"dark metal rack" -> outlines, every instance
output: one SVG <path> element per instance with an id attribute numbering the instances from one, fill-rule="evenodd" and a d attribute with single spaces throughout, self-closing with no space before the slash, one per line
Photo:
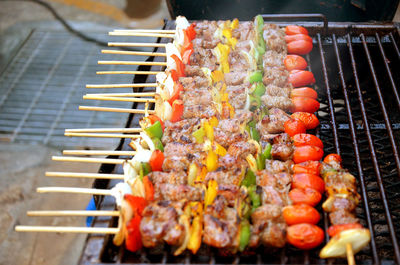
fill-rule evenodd
<path id="1" fill-rule="evenodd" d="M 400 42 L 399 25 L 392 23 L 378 24 L 328 23 L 293 21 L 308 28 L 314 42 L 314 49 L 307 58 L 317 81 L 315 87 L 318 92 L 321 107 L 318 113 L 321 125 L 316 133 L 324 143 L 325 154 L 334 152 L 342 154 L 344 167 L 357 177 L 362 200 L 356 211 L 363 225 L 371 231 L 371 245 L 356 255 L 356 263 L 361 264 L 400 264 L 399 236 L 400 232 L 400 163 L 399 156 L 400 124 L 400 107 L 399 94 L 400 76 L 397 74 L 400 68 L 400 57 L 399 48 Z M 138 253 L 131 253 L 112 245 L 112 237 L 99 235 L 89 235 L 80 264 L 128 263 L 179 264 L 314 264 L 342 264 L 347 262 L 343 259 L 320 260 L 318 256 L 319 250 L 301 251 L 289 246 L 275 251 L 259 248 L 256 252 L 227 257 L 220 256 L 217 250 L 204 246 L 196 256 L 188 254 L 174 258 L 168 246 L 152 249 L 146 249 Z M 96 218 L 93 226 L 116 226 L 116 218 Z M 101 209 L 113 209 L 114 202 L 108 197 L 98 201 Z M 103 165 L 100 172 L 122 172 L 122 168 Z M 111 187 L 116 183 L 101 181 L 96 181 L 95 186 L 99 188 Z M 139 117 L 132 115 L 127 123 L 127 127 L 137 126 Z M 267 19 L 290 19 L 288 15 L 263 16 Z M 325 213 L 320 225 L 327 229 L 329 222 Z M 173 21 L 167 21 L 165 28 L 174 28 Z M 130 148 L 122 140 L 118 149 Z M 135 82 L 143 82 L 140 77 L 135 77 Z M 296 15 L 294 19 L 306 17 Z M 290 23 L 276 23 L 282 26 Z M 322 15 L 312 15 L 320 19 Z"/>

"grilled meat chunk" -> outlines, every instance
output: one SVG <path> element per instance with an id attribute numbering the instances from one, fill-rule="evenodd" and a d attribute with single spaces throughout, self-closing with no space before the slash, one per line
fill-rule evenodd
<path id="1" fill-rule="evenodd" d="M 196 66 L 209 68 L 212 71 L 217 70 L 218 66 L 219 68 L 219 63 L 213 53 L 211 49 L 207 49 L 199 48 L 194 47 L 193 52 L 190 57 L 190 61 L 191 65 L 196 65 Z"/>
<path id="2" fill-rule="evenodd" d="M 185 143 L 192 143 L 193 141 L 192 133 L 197 130 L 200 126 L 201 125 L 200 120 L 201 119 L 195 118 L 191 119 L 188 119 L 179 121 L 174 123 L 167 121 L 165 123 L 165 128 L 163 133 L 162 142 L 165 146 L 168 143 L 174 142 Z"/>
<path id="3" fill-rule="evenodd" d="M 280 67 L 284 66 L 284 64 L 283 62 L 286 56 L 286 54 L 277 52 L 278 51 L 271 50 L 267 50 L 263 56 L 263 66 L 264 68 L 271 67 Z"/>
<path id="4" fill-rule="evenodd" d="M 209 80 L 205 77 L 196 76 L 194 77 L 181 77 L 179 78 L 179 82 L 182 84 L 184 92 L 185 91 L 195 91 L 203 89 L 207 89 L 207 88 L 209 85 Z"/>
<path id="5" fill-rule="evenodd" d="M 244 159 L 250 154 L 255 155 L 257 151 L 257 149 L 255 145 L 253 143 L 241 141 L 242 142 L 236 142 L 230 145 L 227 152 L 228 152 L 228 154 L 236 158 L 239 158 Z"/>
<path id="6" fill-rule="evenodd" d="M 257 126 L 257 130 L 263 135 L 273 134 L 280 133 L 284 132 L 284 124 L 290 117 L 287 113 L 282 110 L 278 108 L 271 108 L 268 115 L 264 116 L 260 122 L 258 122 Z"/>
<path id="7" fill-rule="evenodd" d="M 224 75 L 225 82 L 227 86 L 234 86 L 244 84 L 248 74 L 247 75 L 247 71 L 245 72 L 236 72 L 230 71 L 232 72 L 226 73 Z"/>
<path id="8" fill-rule="evenodd" d="M 186 185 L 181 184 L 179 185 L 166 183 L 162 183 L 160 184 L 155 184 L 154 187 L 155 192 L 154 194 L 154 198 L 156 201 L 160 200 L 179 201 L 185 199 L 192 201 L 200 201 L 203 197 L 202 193 L 202 189 Z"/>
<path id="9" fill-rule="evenodd" d="M 272 85 L 273 85 L 280 87 L 285 87 L 288 81 L 289 73 L 284 67 L 266 67 L 268 68 L 264 68 L 264 71 L 263 82 L 265 86 Z"/>
<path id="10" fill-rule="evenodd" d="M 338 211 L 331 212 L 329 215 L 330 221 L 332 225 L 346 224 L 351 223 L 356 223 L 360 222 L 358 220 L 353 213 L 350 212 L 345 210 L 336 210 Z"/>
<path id="11" fill-rule="evenodd" d="M 181 184 L 187 184 L 187 176 L 185 172 L 181 171 L 177 172 L 175 171 L 169 172 L 153 171 L 148 174 L 148 176 L 152 181 L 155 184 L 159 184 L 166 183 L 178 185 Z"/>
<path id="12" fill-rule="evenodd" d="M 188 105 L 184 104 L 184 109 L 182 119 L 199 118 L 209 118 L 217 115 L 217 112 L 212 102 L 208 102 L 210 103 L 207 105 Z"/>
<path id="13" fill-rule="evenodd" d="M 228 148 L 232 143 L 240 141 L 244 141 L 248 139 L 248 135 L 247 132 L 241 132 L 241 121 L 238 119 L 223 119 L 225 120 L 221 120 L 216 128 L 214 128 L 214 133 L 215 141 L 226 148 Z"/>
<path id="14" fill-rule="evenodd" d="M 285 54 L 286 56 L 287 48 L 285 38 L 285 32 L 276 25 L 274 24 L 265 24 L 263 28 L 263 36 L 267 46 L 270 50 L 273 50 L 279 53 Z"/>
<path id="15" fill-rule="evenodd" d="M 266 159 L 265 162 L 265 169 L 273 173 L 287 173 L 291 174 L 292 173 L 293 161 L 289 160 L 284 162 L 277 160 L 272 160 Z"/>
<path id="16" fill-rule="evenodd" d="M 270 96 L 265 94 L 265 95 L 262 96 L 261 99 L 265 107 L 269 108 L 273 108 L 273 107 L 281 109 L 285 111 L 289 111 L 292 109 L 293 105 L 292 101 L 291 99 L 287 97 L 277 96 Z"/>
<path id="17" fill-rule="evenodd" d="M 265 94 L 271 96 L 275 97 L 273 96 L 285 97 L 289 98 L 292 90 L 292 86 L 291 84 L 287 84 L 287 85 L 283 87 L 279 87 L 275 85 L 271 84 L 270 85 L 266 86 L 266 90 Z"/>
<path id="18" fill-rule="evenodd" d="M 294 150 L 292 145 L 290 144 L 273 144 L 272 147 L 271 154 L 273 159 L 284 161 L 291 160 L 292 155 Z"/>

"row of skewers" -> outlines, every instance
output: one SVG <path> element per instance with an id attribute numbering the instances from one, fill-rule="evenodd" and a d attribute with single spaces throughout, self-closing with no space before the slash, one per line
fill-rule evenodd
<path id="1" fill-rule="evenodd" d="M 284 31 L 275 25 L 265 23 L 259 15 L 253 22 L 240 23 L 236 20 L 223 22 L 205 21 L 190 25 L 184 17 L 178 17 L 176 30 L 156 32 L 132 31 L 115 31 L 111 35 L 153 36 L 174 39 L 173 43 L 161 44 L 142 44 L 157 47 L 165 47 L 166 53 L 146 53 L 142 55 L 166 56 L 166 63 L 151 62 L 147 64 L 166 66 L 165 72 L 149 71 L 98 72 L 100 74 L 156 74 L 158 83 L 110 85 L 114 87 L 156 86 L 156 93 L 118 93 L 85 95 L 86 99 L 146 102 L 145 110 L 80 107 L 80 109 L 125 112 L 146 114 L 140 124 L 142 128 L 67 130 L 66 136 L 118 137 L 131 138 L 132 151 L 116 151 L 111 154 L 133 155 L 132 160 L 59 157 L 53 159 L 123 164 L 125 175 L 66 173 L 48 172 L 49 176 L 108 178 L 125 179 L 112 190 L 69 188 L 39 188 L 38 192 L 82 192 L 115 196 L 119 211 L 110 213 L 91 213 L 119 215 L 119 227 L 92 231 L 115 233 L 114 243 L 120 245 L 124 242 L 127 249 L 131 251 L 166 243 L 176 247 L 174 254 L 179 256 L 186 248 L 195 254 L 203 243 L 230 253 L 250 251 L 260 245 L 277 248 L 283 247 L 288 242 L 301 250 L 318 247 L 324 241 L 323 230 L 317 226 L 321 216 L 315 208 L 325 192 L 328 198 L 322 208 L 329 213 L 332 225 L 328 231 L 332 238 L 320 253 L 321 258 L 341 257 L 358 251 L 369 243 L 369 231 L 362 228 L 354 214 L 358 199 L 354 177 L 341 168 L 339 155 L 328 155 L 321 164 L 323 144 L 316 136 L 306 133 L 320 124 L 314 114 L 319 108 L 316 91 L 307 86 L 315 82 L 313 74 L 307 70 L 307 61 L 301 56 L 310 53 L 313 41 L 304 27 L 288 26 Z M 69 150 L 64 154 L 101 155 L 103 151 L 83 151 Z M 140 62 L 101 61 L 101 63 L 134 65 Z M 155 110 L 147 109 L 150 102 L 155 102 Z M 105 86 L 92 84 L 93 89 Z"/>

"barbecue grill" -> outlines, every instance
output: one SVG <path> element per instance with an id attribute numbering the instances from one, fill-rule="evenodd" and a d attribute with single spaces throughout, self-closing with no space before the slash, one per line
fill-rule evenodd
<path id="1" fill-rule="evenodd" d="M 321 125 L 315 133 L 325 144 L 324 150 L 326 154 L 332 152 L 339 153 L 343 158 L 343 164 L 358 180 L 358 191 L 362 197 L 361 202 L 357 209 L 357 214 L 362 224 L 371 231 L 371 244 L 356 255 L 356 263 L 361 264 L 400 264 L 399 236 L 400 232 L 400 158 L 399 153 L 400 125 L 400 99 L 399 95 L 400 77 L 397 72 L 400 67 L 400 23 L 328 23 L 325 17 L 319 14 L 300 14 L 298 15 L 263 15 L 264 19 L 282 26 L 294 23 L 306 27 L 313 38 L 314 49 L 307 57 L 310 69 L 314 74 L 317 81 L 315 87 L 318 93 L 321 106 L 318 114 Z M 187 254 L 177 257 L 173 256 L 169 246 L 142 250 L 137 253 L 132 253 L 113 245 L 112 236 L 104 235 L 89 234 L 79 264 L 104 264 L 108 263 L 125 264 L 150 263 L 159 264 L 303 264 L 342 264 L 347 262 L 343 259 L 327 260 L 318 259 L 318 250 L 302 251 L 289 246 L 276 251 L 260 248 L 256 252 L 225 257 L 215 249 L 203 246 L 196 255 Z M 96 217 L 93 222 L 94 227 L 117 227 L 117 217 Z M 116 207 L 112 198 L 96 196 L 97 209 L 112 210 Z M 99 173 L 122 173 L 122 166 L 102 164 Z M 115 185 L 115 181 L 95 180 L 94 188 L 110 188 Z M 155 82 L 154 76 L 135 76 L 133 83 Z M 139 115 L 130 114 L 126 127 L 138 127 Z M 161 66 L 140 66 L 138 70 L 162 71 Z M 132 150 L 122 138 L 117 150 Z M 325 212 L 321 225 L 327 230 L 329 222 Z M 174 29 L 174 21 L 166 21 L 164 29 Z M 145 108 L 143 103 L 134 103 L 134 108 Z M 148 61 L 163 60 L 158 57 L 149 57 Z M 147 88 L 140 88 L 133 92 L 151 91 Z M 168 42 L 168 39 L 158 38 L 157 42 Z M 319 20 L 315 22 L 305 22 L 304 19 Z"/>

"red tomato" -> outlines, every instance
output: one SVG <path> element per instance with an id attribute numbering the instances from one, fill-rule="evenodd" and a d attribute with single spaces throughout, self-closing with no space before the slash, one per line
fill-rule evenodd
<path id="1" fill-rule="evenodd" d="M 316 128 L 319 124 L 319 121 L 317 117 L 313 113 L 303 112 L 296 112 L 291 115 L 291 118 L 302 121 L 305 125 L 307 130 Z"/>
<path id="2" fill-rule="evenodd" d="M 302 40 L 312 42 L 312 38 L 309 36 L 305 34 L 296 34 L 294 35 L 286 35 L 285 37 L 285 41 L 288 43 L 295 41 Z"/>
<path id="3" fill-rule="evenodd" d="M 173 94 L 172 94 L 170 99 L 168 99 L 168 101 L 172 107 L 174 101 L 178 99 L 179 99 L 181 91 L 183 91 L 183 86 L 178 82 L 177 81 L 174 85 L 174 89 Z"/>
<path id="4" fill-rule="evenodd" d="M 320 219 L 320 215 L 316 209 L 311 206 L 307 204 L 295 204 L 297 205 L 292 205 L 284 207 L 283 210 L 283 216 L 288 226 L 303 223 L 316 224 L 318 223 Z"/>
<path id="5" fill-rule="evenodd" d="M 317 137 L 315 135 L 303 133 L 301 133 L 294 135 L 292 138 L 296 147 L 309 145 L 314 146 L 321 147 L 319 148 L 323 149 L 323 144 L 321 140 Z"/>
<path id="6" fill-rule="evenodd" d="M 146 177 L 143 177 L 143 181 L 145 192 L 145 197 L 146 201 L 153 201 L 154 199 L 154 188 L 153 184 L 150 180 L 148 176 L 144 176 Z"/>
<path id="7" fill-rule="evenodd" d="M 345 224 L 330 226 L 328 229 L 328 233 L 330 237 L 332 237 L 341 232 L 346 230 L 353 229 L 363 228 L 361 224 L 357 223 L 351 223 L 349 224 Z"/>
<path id="8" fill-rule="evenodd" d="M 152 171 L 162 171 L 162 167 L 164 159 L 164 153 L 159 150 L 154 150 L 151 156 L 149 163 L 151 167 Z"/>
<path id="9" fill-rule="evenodd" d="M 171 122 L 175 122 L 180 121 L 183 114 L 184 106 L 183 101 L 179 99 L 178 99 L 174 101 L 172 105 L 172 116 L 170 120 Z"/>
<path id="10" fill-rule="evenodd" d="M 288 43 L 287 46 L 287 50 L 289 54 L 305 55 L 306 54 L 310 53 L 313 47 L 313 46 L 312 42 L 303 40 L 296 40 L 298 41 L 293 41 Z"/>
<path id="11" fill-rule="evenodd" d="M 303 34 L 308 35 L 308 33 L 307 29 L 301 26 L 295 25 L 289 25 L 285 27 L 285 31 L 286 35 L 290 35 Z"/>
<path id="12" fill-rule="evenodd" d="M 332 161 L 336 162 L 340 164 L 342 163 L 342 157 L 341 159 L 340 155 L 336 154 L 330 154 L 326 156 L 323 161 L 326 163 L 328 163 Z"/>
<path id="13" fill-rule="evenodd" d="M 313 89 L 309 87 L 302 87 L 300 88 L 296 88 L 291 91 L 291 97 L 307 97 L 315 99 L 317 99 L 318 95 L 316 91 Z"/>
<path id="14" fill-rule="evenodd" d="M 288 81 L 290 83 L 295 87 L 302 87 L 315 83 L 315 79 L 313 73 L 309 71 L 301 70 L 292 70 L 291 72 L 290 70 Z"/>
<path id="15" fill-rule="evenodd" d="M 150 115 L 146 117 L 146 118 L 150 120 L 151 124 L 153 124 L 157 121 L 159 121 L 162 127 L 163 131 L 164 131 L 165 126 L 162 120 L 156 115 Z"/>
<path id="16" fill-rule="evenodd" d="M 324 240 L 324 233 L 322 229 L 315 225 L 309 224 L 297 224 L 292 226 L 288 227 L 287 232 L 287 241 L 294 246 L 300 249 L 304 250 L 308 250 L 316 247 L 320 245 Z"/>
<path id="17" fill-rule="evenodd" d="M 302 189 L 311 188 L 317 191 L 322 194 L 325 190 L 325 184 L 323 180 L 319 177 L 315 175 L 304 173 L 297 173 L 299 174 L 294 174 L 293 177 L 292 188 L 297 188 Z"/>
<path id="18" fill-rule="evenodd" d="M 307 173 L 319 176 L 320 174 L 320 162 L 316 161 L 307 161 L 297 164 L 293 165 L 293 169 L 292 167 L 293 173 Z"/>
<path id="19" fill-rule="evenodd" d="M 293 98 L 292 99 L 293 106 L 292 111 L 293 113 L 298 112 L 305 112 L 312 113 L 317 112 L 320 106 L 319 102 L 314 99 L 306 97 L 295 97 Z"/>
<path id="20" fill-rule="evenodd" d="M 321 193 L 311 188 L 299 189 L 300 188 L 295 188 L 291 190 L 290 189 L 289 196 L 291 200 L 292 200 L 293 204 L 299 204 L 303 203 L 314 207 L 315 206 L 321 201 L 322 197 Z"/>
<path id="21" fill-rule="evenodd" d="M 128 222 L 126 226 L 127 230 L 126 238 L 125 239 L 125 243 L 126 249 L 132 252 L 138 251 L 138 250 L 142 248 L 142 243 L 140 229 L 141 216 L 137 215 L 133 215 L 135 216 Z"/>
<path id="22" fill-rule="evenodd" d="M 306 131 L 306 127 L 303 122 L 299 120 L 289 119 L 284 124 L 285 132 L 291 136 L 293 137 L 295 135 L 301 133 L 305 133 Z"/>
<path id="23" fill-rule="evenodd" d="M 320 148 L 316 146 L 312 146 L 308 145 L 309 146 L 304 146 L 296 147 L 294 152 L 293 155 L 293 160 L 295 164 L 301 163 L 309 160 L 314 161 L 320 161 L 323 156 L 323 150 Z"/>
<path id="24" fill-rule="evenodd" d="M 183 63 L 187 65 L 188 64 L 190 64 L 190 56 L 192 55 L 193 51 L 193 49 L 189 49 L 185 51 L 182 56 Z"/>
<path id="25" fill-rule="evenodd" d="M 307 64 L 306 60 L 302 57 L 297 55 L 287 55 L 285 59 L 284 60 L 284 64 L 286 68 L 288 71 L 295 70 L 303 70 L 307 68 Z"/>

